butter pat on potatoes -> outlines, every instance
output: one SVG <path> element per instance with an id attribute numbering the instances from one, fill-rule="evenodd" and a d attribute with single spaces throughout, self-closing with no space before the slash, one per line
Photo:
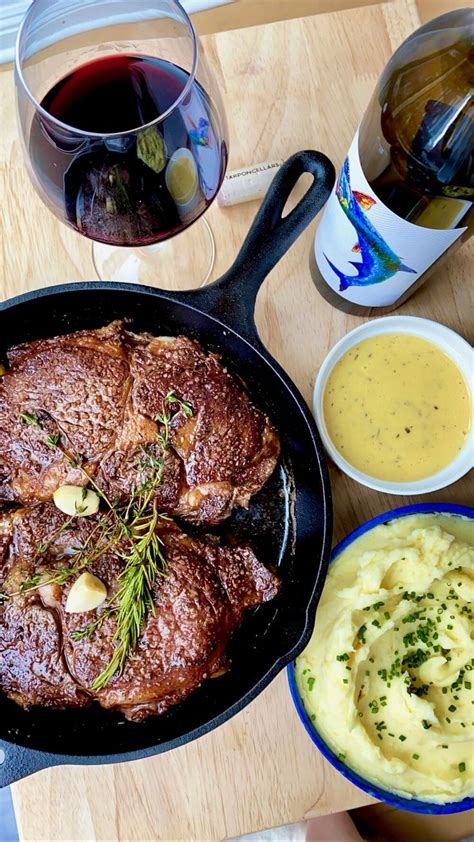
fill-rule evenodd
<path id="1" fill-rule="evenodd" d="M 72 586 L 66 601 L 65 611 L 68 613 L 81 613 L 93 610 L 101 605 L 105 600 L 107 596 L 107 589 L 102 581 L 92 574 L 84 571 L 79 577 Z"/>

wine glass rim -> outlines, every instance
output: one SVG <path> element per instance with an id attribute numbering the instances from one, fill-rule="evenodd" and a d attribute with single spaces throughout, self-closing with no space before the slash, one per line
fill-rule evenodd
<path id="1" fill-rule="evenodd" d="M 91 138 L 98 138 L 105 139 L 117 137 L 124 137 L 160 124 L 173 112 L 186 97 L 194 83 L 198 61 L 198 38 L 190 17 L 179 0 L 170 0 L 178 10 L 184 21 L 191 36 L 193 52 L 192 67 L 187 81 L 183 89 L 170 106 L 159 116 L 148 122 L 127 130 L 106 133 L 102 132 L 95 132 L 83 130 L 63 122 L 42 107 L 28 85 L 24 77 L 22 69 L 22 60 L 20 56 L 20 44 L 24 30 L 34 10 L 35 4 L 31 4 L 24 16 L 17 34 L 15 49 L 15 72 L 18 80 L 36 110 L 51 123 L 77 136 Z M 146 55 L 136 53 L 137 56 Z"/>

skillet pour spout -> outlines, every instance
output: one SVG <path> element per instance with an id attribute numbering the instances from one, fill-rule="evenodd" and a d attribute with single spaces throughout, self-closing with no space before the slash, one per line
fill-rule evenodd
<path id="1" fill-rule="evenodd" d="M 270 417 L 281 438 L 281 461 L 270 479 L 246 509 L 236 510 L 224 526 L 241 541 L 250 543 L 264 563 L 277 567 L 282 584 L 280 596 L 250 612 L 231 640 L 228 652 L 232 667 L 225 675 L 203 683 L 191 696 L 162 715 L 137 724 L 95 706 L 64 711 L 38 708 L 22 709 L 0 693 L 0 788 L 45 767 L 63 764 L 103 764 L 143 758 L 181 746 L 225 722 L 255 698 L 304 647 L 312 631 L 317 603 L 324 583 L 331 541 L 332 522 L 330 490 L 323 448 L 312 416 L 299 391 L 261 343 L 254 322 L 255 299 L 262 282 L 323 206 L 334 184 L 335 172 L 331 162 L 320 152 L 302 151 L 289 158 L 277 173 L 232 267 L 216 282 L 202 289 L 182 293 L 117 282 L 81 282 L 39 289 L 0 303 L 0 360 L 5 360 L 8 347 L 29 341 L 103 326 L 116 319 L 126 319 L 133 331 L 171 336 L 184 335 L 197 340 L 205 349 L 219 354 L 230 371 L 243 379 L 253 403 Z M 284 207 L 302 173 L 311 173 L 314 181 L 292 211 L 283 217 Z"/>

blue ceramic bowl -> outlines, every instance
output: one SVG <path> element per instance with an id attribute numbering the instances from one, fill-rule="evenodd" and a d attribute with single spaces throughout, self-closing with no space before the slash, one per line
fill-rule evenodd
<path id="1" fill-rule="evenodd" d="M 307 732 L 324 757 L 344 776 L 354 784 L 373 797 L 405 811 L 429 814 L 447 814 L 465 811 L 474 808 L 474 797 L 467 797 L 460 801 L 439 804 L 403 797 L 381 788 L 365 779 L 342 762 L 318 733 L 305 709 L 297 687 L 294 663 L 287 667 L 290 692 L 300 718 Z M 432 514 L 436 513 L 456 515 L 469 518 L 474 520 L 474 508 L 452 504 L 414 504 L 383 513 L 365 523 L 346 536 L 333 550 L 330 559 L 330 563 L 356 539 L 376 526 L 391 520 L 413 514 Z"/>

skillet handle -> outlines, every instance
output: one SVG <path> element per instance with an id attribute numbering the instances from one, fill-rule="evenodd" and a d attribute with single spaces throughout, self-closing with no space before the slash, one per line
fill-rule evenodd
<path id="1" fill-rule="evenodd" d="M 328 199 L 335 180 L 334 166 L 323 153 L 308 150 L 295 153 L 285 162 L 275 176 L 242 246 L 233 264 L 221 278 L 208 286 L 186 294 L 192 302 L 251 340 L 257 338 L 254 317 L 255 303 L 258 291 L 265 278 L 312 220 Z M 287 216 L 281 217 L 285 205 L 300 176 L 305 173 L 313 174 L 314 181 L 293 210 Z"/>
<path id="2" fill-rule="evenodd" d="M 62 762 L 60 757 L 49 755 L 43 752 L 23 747 L 0 740 L 0 789 L 9 785 L 47 767 L 57 765 Z"/>

